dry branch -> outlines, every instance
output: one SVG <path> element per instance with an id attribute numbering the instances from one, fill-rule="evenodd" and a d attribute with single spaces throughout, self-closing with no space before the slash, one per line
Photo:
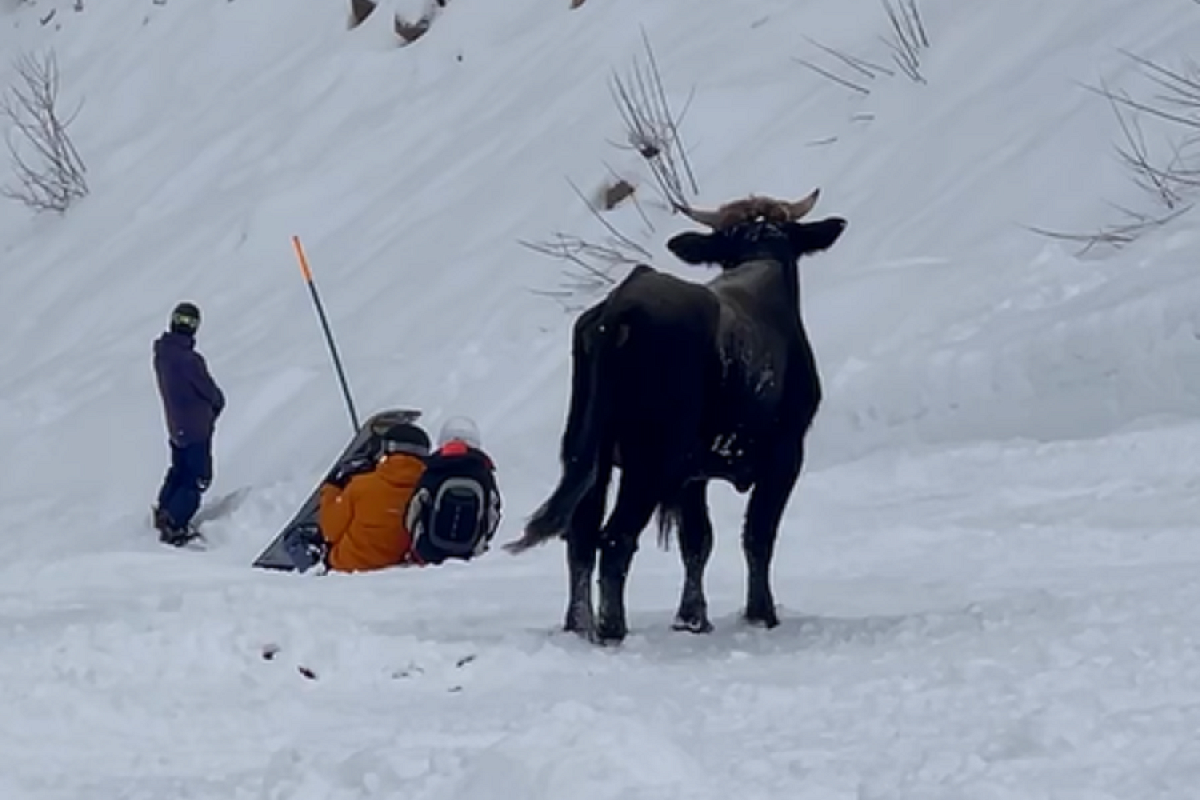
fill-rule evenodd
<path id="1" fill-rule="evenodd" d="M 610 82 L 610 89 L 626 129 L 626 144 L 645 161 L 664 200 L 670 208 L 676 209 L 686 204 L 687 194 L 697 194 L 698 188 L 680 134 L 680 126 L 691 101 L 692 93 L 678 117 L 672 112 L 652 47 L 643 28 L 642 37 L 646 53 L 645 65 L 635 59 L 629 74 L 624 77 L 614 73 Z"/>
<path id="2" fill-rule="evenodd" d="M 593 241 L 571 234 L 556 231 L 549 240 L 531 241 L 520 240 L 520 244 L 542 255 L 566 262 L 565 279 L 559 291 L 544 294 L 560 300 L 582 294 L 589 294 L 609 288 L 617 282 L 619 271 L 645 261 L 651 257 L 647 250 L 608 221 L 594 203 L 587 199 L 573 182 L 568 181 L 575 193 L 608 233 L 600 242 Z"/>
<path id="3" fill-rule="evenodd" d="M 921 72 L 920 51 L 929 48 L 929 40 L 915 0 L 897 0 L 897 6 L 893 5 L 892 0 L 881 0 L 892 27 L 891 38 L 880 37 L 893 53 L 893 59 L 902 71 L 913 81 L 924 84 L 926 80 Z"/>
<path id="4" fill-rule="evenodd" d="M 1083 87 L 1107 100 L 1116 118 L 1122 141 L 1115 147 L 1119 163 L 1126 169 L 1132 183 L 1145 192 L 1160 210 L 1145 212 L 1116 207 L 1125 221 L 1108 225 L 1093 233 L 1069 234 L 1032 228 L 1034 232 L 1053 238 L 1084 243 L 1083 254 L 1100 245 L 1120 248 L 1133 242 L 1150 230 L 1164 226 L 1192 208 L 1189 200 L 1200 188 L 1200 66 L 1190 59 L 1180 68 L 1171 68 L 1125 51 L 1120 51 L 1138 64 L 1147 79 L 1159 89 L 1156 93 L 1140 99 L 1123 90 L 1110 89 L 1106 84 Z M 1168 154 L 1156 156 L 1149 147 L 1143 126 L 1144 120 L 1153 120 L 1167 126 Z"/>
<path id="5" fill-rule="evenodd" d="M 1052 239 L 1077 243 L 1082 245 L 1075 255 L 1083 256 L 1102 246 L 1119 249 L 1132 243 L 1151 230 L 1163 227 L 1192 208 L 1189 204 L 1168 213 L 1154 216 L 1133 212 L 1127 209 L 1117 209 L 1130 219 L 1126 222 L 1106 225 L 1094 232 L 1080 233 L 1072 233 L 1052 230 L 1031 226 L 1027 226 L 1030 231 Z"/>
<path id="6" fill-rule="evenodd" d="M 0 188 L 0 195 L 20 202 L 38 212 L 47 211 L 64 212 L 77 200 L 87 196 L 89 189 L 85 178 L 86 168 L 67 131 L 80 108 L 64 119 L 58 110 L 59 72 L 54 51 L 41 56 L 23 55 L 15 63 L 18 83 L 6 91 L 0 102 L 0 114 L 13 125 L 6 140 L 11 162 L 19 183 Z M 32 155 L 26 156 L 14 141 L 14 133 L 24 140 Z"/>
<path id="7" fill-rule="evenodd" d="M 893 62 L 912 81 L 923 84 L 927 82 L 921 70 L 921 51 L 930 49 L 930 40 L 916 0 L 888 0 L 881 0 L 891 28 L 887 36 L 881 35 L 879 39 L 889 51 Z M 845 52 L 805 36 L 808 42 L 836 60 L 841 66 L 850 70 L 850 75 L 837 74 L 833 68 L 821 66 L 806 58 L 792 57 L 795 61 L 823 78 L 861 95 L 870 94 L 869 83 L 882 75 L 894 78 L 896 71 L 883 65 Z"/>
<path id="8" fill-rule="evenodd" d="M 668 209 L 674 211 L 687 204 L 687 198 L 699 190 L 679 131 L 689 104 L 677 115 L 669 103 L 653 49 L 643 29 L 644 59 L 634 59 L 633 65 L 624 75 L 614 72 L 610 81 L 610 90 L 625 128 L 626 144 L 613 144 L 622 149 L 635 151 L 646 165 Z M 617 282 L 623 270 L 651 259 L 649 251 L 610 222 L 603 212 L 629 199 L 649 231 L 654 228 L 638 199 L 640 193 L 632 180 L 624 178 L 608 166 L 612 179 L 598 194 L 595 200 L 589 200 L 573 182 L 568 181 L 575 193 L 606 230 L 606 235 L 598 242 L 557 231 L 550 239 L 536 242 L 521 241 L 522 245 L 538 253 L 567 263 L 565 283 L 559 290 L 539 293 L 562 302 L 609 288 Z"/>

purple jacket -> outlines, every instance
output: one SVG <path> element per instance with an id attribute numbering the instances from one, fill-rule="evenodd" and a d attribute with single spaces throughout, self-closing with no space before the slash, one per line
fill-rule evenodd
<path id="1" fill-rule="evenodd" d="M 166 332 L 155 341 L 153 361 L 160 395 L 162 399 L 169 436 L 172 443 L 180 447 L 211 440 L 217 418 L 224 409 L 225 397 L 210 374 L 203 356 L 194 349 L 194 337 L 182 333 Z"/>

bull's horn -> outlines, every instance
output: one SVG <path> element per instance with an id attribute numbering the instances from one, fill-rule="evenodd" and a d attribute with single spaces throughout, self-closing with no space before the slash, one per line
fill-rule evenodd
<path id="1" fill-rule="evenodd" d="M 676 204 L 677 210 L 696 222 L 707 226 L 711 228 L 717 228 L 721 215 L 719 211 L 713 210 L 712 211 L 699 209 L 695 209 L 683 204 Z"/>
<path id="2" fill-rule="evenodd" d="M 797 220 L 803 217 L 810 212 L 815 205 L 819 197 L 820 189 L 816 188 L 806 197 L 799 201 L 785 204 L 789 220 Z"/>

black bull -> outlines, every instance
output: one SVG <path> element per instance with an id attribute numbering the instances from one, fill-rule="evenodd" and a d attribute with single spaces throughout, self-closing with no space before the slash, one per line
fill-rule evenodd
<path id="1" fill-rule="evenodd" d="M 515 553 L 559 536 L 566 537 L 570 596 L 564 627 L 602 642 L 622 641 L 627 632 L 624 598 L 626 580 L 640 535 L 657 510 L 663 541 L 676 529 L 686 575 L 674 627 L 697 632 L 711 631 L 703 580 L 714 541 L 707 503 L 707 482 L 712 479 L 728 480 L 741 494 L 750 491 L 743 530 L 743 548 L 748 568 L 746 620 L 771 628 L 778 624 L 769 575 L 780 519 L 803 466 L 805 437 L 821 401 L 820 378 L 800 314 L 799 258 L 832 247 L 847 225 L 840 217 L 813 223 L 795 222 L 816 202 L 816 192 L 796 205 L 752 197 L 711 212 L 684 212 L 713 228 L 711 233 L 686 232 L 673 237 L 666 246 L 685 263 L 719 265 L 723 271 L 706 285 L 689 282 L 640 264 L 602 301 L 579 316 L 573 330 L 571 400 L 561 446 L 562 480 L 528 522 L 524 536 L 506 547 Z M 611 515 L 603 521 L 612 467 L 621 469 L 618 495 Z M 599 553 L 599 615 L 593 616 L 592 581 Z"/>

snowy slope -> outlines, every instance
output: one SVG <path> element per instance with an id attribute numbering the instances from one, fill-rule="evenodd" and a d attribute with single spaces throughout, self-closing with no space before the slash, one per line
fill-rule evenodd
<path id="1" fill-rule="evenodd" d="M 415 46 L 396 50 L 389 28 L 393 8 L 411 16 L 421 3 L 391 2 L 351 32 L 341 2 L 234 0 L 226 3 L 43 0 L 0 4 L 0 54 L 55 48 L 67 102 L 86 101 L 73 130 L 94 191 L 64 218 L 35 218 L 8 202 L 0 213 L 0 796 L 7 798 L 728 798 L 1190 798 L 1200 783 L 1197 496 L 1200 389 L 1194 213 L 1108 257 L 1087 257 L 1027 229 L 1094 230 L 1111 221 L 1112 205 L 1147 205 L 1112 155 L 1119 133 L 1111 107 L 1082 84 L 1146 87 L 1120 49 L 1177 63 L 1200 34 L 1200 8 L 1183 0 L 1010 0 L 1004 4 L 926 0 L 925 84 L 880 76 L 865 96 L 813 74 L 794 58 L 834 65 L 809 39 L 881 62 L 888 20 L 875 0 L 590 1 L 574 12 L 561 2 L 454 0 Z M 508 540 L 552 485 L 566 397 L 569 314 L 537 292 L 559 287 L 561 266 L 520 246 L 558 230 L 603 235 L 565 179 L 587 189 L 638 164 L 609 144 L 623 135 L 606 80 L 640 53 L 645 28 L 677 107 L 695 90 L 683 127 L 705 205 L 754 191 L 797 197 L 820 185 L 818 214 L 846 215 L 852 226 L 834 250 L 805 262 L 806 313 L 829 391 L 779 549 L 775 590 L 786 622 L 768 634 L 739 626 L 743 573 L 736 537 L 742 499 L 722 486 L 712 491 L 719 536 L 709 591 L 718 632 L 702 639 L 668 632 L 680 578 L 676 555 L 644 546 L 631 575 L 631 640 L 611 653 L 554 634 L 566 596 L 561 547 L 434 570 L 313 578 L 259 573 L 248 566 L 347 441 L 349 425 L 288 238 L 303 237 L 341 347 L 360 413 L 403 404 L 423 408 L 432 427 L 451 412 L 475 415 L 501 468 Z M 162 550 L 143 525 L 166 458 L 148 351 L 174 302 L 186 297 L 205 311 L 199 345 L 231 400 L 217 437 L 216 493 L 251 485 L 250 500 L 213 530 L 219 546 L 205 554 Z M 661 245 L 685 223 L 648 203 L 653 231 L 628 207 L 611 218 L 654 252 L 657 265 L 698 278 L 706 273 L 673 263 Z"/>

